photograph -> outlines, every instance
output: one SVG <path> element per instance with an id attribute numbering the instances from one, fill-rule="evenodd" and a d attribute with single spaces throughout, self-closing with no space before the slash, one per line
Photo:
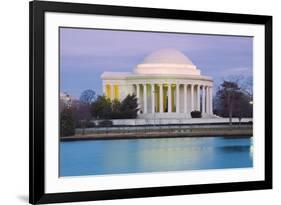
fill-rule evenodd
<path id="1" fill-rule="evenodd" d="M 272 16 L 222 12 L 138 7 L 60 2 L 32 1 L 30 5 L 29 50 L 29 87 L 30 91 L 29 152 L 29 202 L 33 204 L 152 197 L 272 189 Z"/>
<path id="2" fill-rule="evenodd" d="M 59 87 L 58 91 L 59 123 L 59 177 L 85 176 L 96 175 L 125 175 L 147 173 L 178 172 L 187 172 L 229 169 L 246 169 L 253 168 L 254 139 L 253 132 L 253 107 L 254 103 L 253 92 L 253 36 L 239 35 L 225 35 L 202 33 L 193 33 L 91 28 L 62 26 L 58 28 L 59 50 Z"/>

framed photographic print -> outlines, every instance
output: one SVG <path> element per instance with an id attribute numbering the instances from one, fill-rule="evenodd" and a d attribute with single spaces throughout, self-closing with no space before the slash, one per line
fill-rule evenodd
<path id="1" fill-rule="evenodd" d="M 145 197 L 265 189 L 272 189 L 272 16 L 267 16 L 146 8 L 34 1 L 30 3 L 30 204 Z"/>

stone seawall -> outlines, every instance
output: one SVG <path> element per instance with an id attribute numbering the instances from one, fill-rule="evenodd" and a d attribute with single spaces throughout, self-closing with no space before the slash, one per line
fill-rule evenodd
<path id="1" fill-rule="evenodd" d="M 187 137 L 220 136 L 252 136 L 253 132 L 251 124 L 242 123 L 244 124 L 235 124 L 231 126 L 228 124 L 209 124 L 177 125 L 166 125 L 144 126 L 133 126 L 111 127 L 100 127 L 83 129 L 76 129 L 76 135 L 67 137 L 62 137 L 61 140 L 77 140 L 100 139 L 117 139 L 140 138 L 146 138 L 169 137 Z"/>
<path id="2" fill-rule="evenodd" d="M 156 119 L 117 119 L 109 120 L 116 126 L 121 126 L 126 125 L 124 126 L 131 125 L 129 126 L 144 125 L 163 125 L 182 124 L 210 124 L 223 123 L 227 123 L 229 122 L 229 118 L 183 118 L 185 119 L 167 118 L 168 119 L 163 118 L 159 119 L 155 118 Z M 242 118 L 240 122 L 245 123 L 252 122 L 252 118 Z M 233 123 L 238 123 L 240 119 L 236 118 L 232 118 Z M 101 120 L 92 120 L 92 122 L 98 125 Z"/>

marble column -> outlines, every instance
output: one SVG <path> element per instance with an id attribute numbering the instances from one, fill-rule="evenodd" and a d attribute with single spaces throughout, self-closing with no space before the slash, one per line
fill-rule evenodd
<path id="1" fill-rule="evenodd" d="M 141 106 L 140 105 L 141 100 L 140 99 L 140 85 L 138 84 L 136 84 L 136 94 L 138 106 L 139 110 Z M 139 114 L 139 111 L 138 112 Z"/>
<path id="2" fill-rule="evenodd" d="M 208 98 L 207 103 L 207 113 L 210 114 L 210 88 L 208 85 L 207 90 L 207 94 Z"/>
<path id="3" fill-rule="evenodd" d="M 208 96 L 209 98 L 208 93 L 208 86 L 206 86 L 205 89 L 205 102 L 206 106 L 205 109 L 205 113 L 208 113 L 208 109 L 209 111 L 208 107 L 209 103 L 207 102 L 209 101 Z"/>
<path id="4" fill-rule="evenodd" d="M 194 86 L 195 85 L 191 84 L 191 111 L 194 111 Z"/>
<path id="5" fill-rule="evenodd" d="M 187 113 L 187 84 L 184 84 L 184 113 Z"/>
<path id="6" fill-rule="evenodd" d="M 159 102 L 160 106 L 160 113 L 163 113 L 163 105 L 164 107 L 163 102 L 163 85 L 161 84 L 159 84 L 159 92 L 160 98 L 159 96 L 160 100 L 160 104 Z"/>
<path id="7" fill-rule="evenodd" d="M 155 113 L 155 84 L 151 84 L 151 100 L 152 104 L 151 105 L 152 113 Z"/>
<path id="8" fill-rule="evenodd" d="M 114 95 L 114 86 L 112 83 L 110 86 L 110 93 L 111 91 L 110 95 L 110 99 L 113 100 L 114 100 L 115 96 Z"/>
<path id="9" fill-rule="evenodd" d="M 143 99 L 144 103 L 143 108 L 143 113 L 146 114 L 147 112 L 147 85 L 145 84 L 143 84 Z"/>
<path id="10" fill-rule="evenodd" d="M 210 114 L 213 114 L 213 87 L 210 87 Z"/>
<path id="11" fill-rule="evenodd" d="M 200 85 L 197 85 L 197 111 L 200 111 Z"/>
<path id="12" fill-rule="evenodd" d="M 205 86 L 202 86 L 202 113 L 205 113 L 206 103 L 205 105 L 206 101 L 205 103 L 206 100 L 205 91 Z"/>
<path id="13" fill-rule="evenodd" d="M 168 113 L 171 113 L 172 111 L 172 95 L 171 88 L 172 84 L 168 84 Z"/>
<path id="14" fill-rule="evenodd" d="M 180 105 L 179 90 L 179 84 L 176 84 L 176 112 L 179 113 L 180 111 Z"/>
<path id="15" fill-rule="evenodd" d="M 103 95 L 106 96 L 106 84 L 103 84 Z"/>
<path id="16" fill-rule="evenodd" d="M 136 96 L 138 100 L 139 103 L 140 95 L 140 85 L 138 84 L 136 84 Z"/>

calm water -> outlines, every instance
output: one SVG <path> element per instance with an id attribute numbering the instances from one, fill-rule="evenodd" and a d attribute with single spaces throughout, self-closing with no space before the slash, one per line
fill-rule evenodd
<path id="1" fill-rule="evenodd" d="M 252 137 L 233 138 L 215 137 L 201 137 L 199 138 L 173 138 L 151 139 L 135 139 L 113 140 L 100 140 L 78 141 L 60 142 L 60 176 L 98 175 L 108 174 L 147 172 L 172 171 L 212 169 L 253 167 L 252 152 Z"/>

